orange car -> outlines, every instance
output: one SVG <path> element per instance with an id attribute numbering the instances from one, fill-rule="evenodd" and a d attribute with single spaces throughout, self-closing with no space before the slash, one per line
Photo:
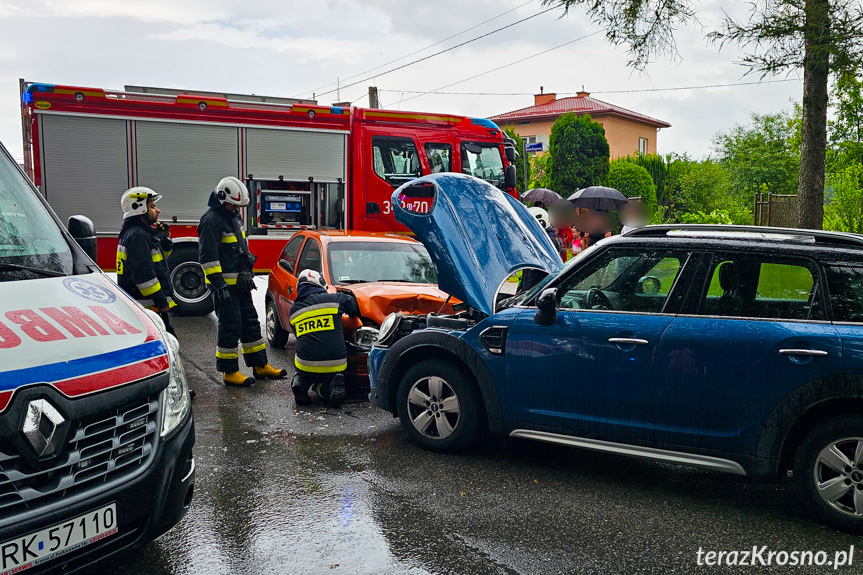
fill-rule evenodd
<path id="1" fill-rule="evenodd" d="M 368 375 L 366 357 L 369 348 L 354 341 L 354 331 L 361 326 L 377 328 L 390 313 L 398 311 L 408 314 L 453 313 L 452 305 L 461 303 L 453 298 L 447 303 L 448 295 L 437 288 L 435 268 L 422 243 L 403 236 L 353 231 L 326 231 L 304 230 L 294 235 L 280 255 L 278 265 L 270 272 L 266 297 L 266 334 L 270 346 L 282 347 L 288 342 L 290 309 L 296 296 L 297 277 L 305 268 L 320 272 L 327 281 L 329 291 L 351 292 L 356 298 L 361 314 L 359 319 L 343 318 L 349 356 L 347 378 L 349 383 L 367 385 Z"/>

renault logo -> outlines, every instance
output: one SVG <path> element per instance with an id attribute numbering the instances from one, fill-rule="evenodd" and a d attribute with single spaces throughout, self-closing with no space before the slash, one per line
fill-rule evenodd
<path id="1" fill-rule="evenodd" d="M 44 399 L 29 401 L 27 406 L 22 431 L 24 435 L 30 443 L 39 457 L 55 454 L 64 435 L 61 431 L 65 419 L 51 403 Z"/>

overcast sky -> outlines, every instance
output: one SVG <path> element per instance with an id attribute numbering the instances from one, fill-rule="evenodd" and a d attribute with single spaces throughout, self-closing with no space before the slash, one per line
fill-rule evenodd
<path id="1" fill-rule="evenodd" d="M 733 0 L 700 2 L 699 14 L 704 29 L 682 29 L 677 36 L 682 60 L 654 62 L 643 75 L 626 68 L 626 49 L 610 47 L 601 33 L 527 60 L 449 87 L 444 91 L 463 93 L 418 95 L 410 92 L 435 90 L 519 60 L 599 30 L 581 10 L 564 17 L 556 10 L 417 64 L 371 79 L 364 79 L 541 12 L 540 0 L 437 0 L 430 2 L 395 0 L 285 0 L 0 0 L 0 139 L 17 159 L 22 157 L 18 79 L 120 90 L 127 84 L 309 98 L 314 91 L 320 103 L 329 105 L 339 99 L 367 107 L 367 86 L 378 86 L 383 107 L 486 117 L 531 105 L 539 86 L 562 95 L 584 88 L 595 97 L 669 122 L 673 126 L 659 132 L 659 153 L 676 152 L 701 157 L 710 153 L 712 136 L 739 123 L 746 123 L 751 112 L 766 113 L 790 107 L 789 99 L 801 100 L 802 84 L 798 79 L 754 86 L 651 92 L 619 92 L 758 81 L 737 64 L 741 52 L 728 47 L 721 51 L 705 42 L 703 34 L 717 26 L 722 8 L 744 14 L 747 4 Z M 510 10 L 506 14 L 443 43 L 359 77 L 351 77 L 421 49 Z M 466 95 L 465 93 L 519 93 L 524 95 Z M 332 93 L 338 77 L 343 89 Z"/>

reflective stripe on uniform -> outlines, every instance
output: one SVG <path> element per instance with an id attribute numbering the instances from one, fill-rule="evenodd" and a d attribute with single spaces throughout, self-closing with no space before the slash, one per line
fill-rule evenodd
<path id="1" fill-rule="evenodd" d="M 139 299 L 138 302 L 144 307 L 149 308 L 154 310 L 152 311 L 158 311 L 158 308 L 155 303 L 154 299 Z M 168 305 L 169 309 L 175 308 L 178 304 L 174 301 L 172 297 L 167 296 Z"/>
<path id="2" fill-rule="evenodd" d="M 125 246 L 119 244 L 117 248 L 116 261 L 116 268 L 118 276 L 123 275 L 124 271 L 125 265 L 124 265 L 127 259 L 127 254 Z"/>
<path id="3" fill-rule="evenodd" d="M 223 273 L 222 276 L 223 279 L 227 285 L 236 285 L 239 273 Z M 205 276 L 205 283 L 210 284 L 209 278 Z"/>
<path id="4" fill-rule="evenodd" d="M 161 290 L 161 286 L 158 278 L 153 278 L 152 280 L 136 285 L 140 291 L 143 296 L 148 296 L 156 293 Z"/>
<path id="5" fill-rule="evenodd" d="M 221 243 L 237 243 L 238 241 L 237 237 L 234 233 L 230 233 L 224 232 L 223 231 L 221 239 Z"/>
<path id="6" fill-rule="evenodd" d="M 222 273 L 221 265 L 219 260 L 213 260 L 215 261 L 208 262 L 201 264 L 205 275 L 210 275 L 216 273 Z"/>
<path id="7" fill-rule="evenodd" d="M 163 256 L 160 250 L 156 249 L 152 249 L 154 250 L 151 250 L 151 258 L 153 262 L 159 262 L 164 260 Z"/>
<path id="8" fill-rule="evenodd" d="M 163 253 L 165 258 L 169 258 L 172 253 L 172 250 L 168 250 L 170 251 L 164 251 Z"/>
<path id="9" fill-rule="evenodd" d="M 220 359 L 238 359 L 239 355 L 236 348 L 227 348 L 217 347 L 216 353 L 216 357 Z"/>
<path id="10" fill-rule="evenodd" d="M 243 354 L 250 354 L 258 352 L 266 348 L 266 344 L 263 338 L 253 342 L 242 342 L 241 345 Z"/>
<path id="11" fill-rule="evenodd" d="M 295 366 L 303 371 L 313 373 L 333 373 L 346 370 L 347 364 L 347 360 L 346 358 L 335 360 L 319 361 L 303 360 L 295 356 Z"/>
<path id="12" fill-rule="evenodd" d="M 296 314 L 292 314 L 290 320 L 290 324 L 293 325 L 297 322 L 314 317 L 325 315 L 339 315 L 339 306 L 330 302 L 310 306 L 300 309 Z"/>

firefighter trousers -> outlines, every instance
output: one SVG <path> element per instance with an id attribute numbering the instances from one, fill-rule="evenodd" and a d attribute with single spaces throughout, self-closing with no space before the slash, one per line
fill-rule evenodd
<path id="1" fill-rule="evenodd" d="M 263 366 L 267 364 L 266 344 L 261 335 L 260 325 L 250 292 L 240 290 L 229 286 L 230 300 L 221 304 L 217 302 L 215 311 L 218 319 L 218 334 L 217 338 L 216 365 L 217 372 L 232 373 L 239 370 L 238 340 L 246 366 Z"/>

